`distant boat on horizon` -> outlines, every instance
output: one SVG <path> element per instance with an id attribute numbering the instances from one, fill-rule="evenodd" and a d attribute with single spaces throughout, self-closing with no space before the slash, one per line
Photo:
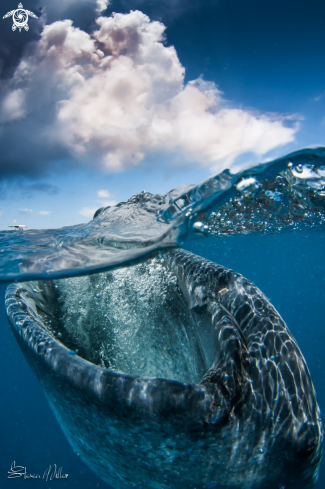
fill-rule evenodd
<path id="1" fill-rule="evenodd" d="M 25 230 L 23 229 L 28 227 L 25 225 L 19 225 L 15 224 L 17 225 L 11 225 L 7 226 L 10 228 L 14 228 L 18 230 L 22 230 L 20 231 Z"/>

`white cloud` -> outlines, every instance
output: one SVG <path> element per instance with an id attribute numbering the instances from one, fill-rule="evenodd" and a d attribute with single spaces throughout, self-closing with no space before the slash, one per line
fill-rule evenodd
<path id="1" fill-rule="evenodd" d="M 103 207 L 111 206 L 115 206 L 117 203 L 117 201 L 111 198 L 113 197 L 108 190 L 104 189 L 102 189 L 97 191 L 97 197 L 99 197 L 99 201 Z M 104 200 L 106 199 L 111 199 L 109 200 Z"/>
<path id="2" fill-rule="evenodd" d="M 107 201 L 103 200 L 101 201 L 100 202 L 102 207 L 114 206 L 118 203 L 117 202 L 116 200 L 109 200 Z"/>
<path id="3" fill-rule="evenodd" d="M 87 207 L 83 207 L 78 213 L 85 217 L 92 218 L 94 214 L 98 208 L 99 207 L 91 208 Z"/>
<path id="4" fill-rule="evenodd" d="M 97 5 L 96 9 L 98 13 L 100 13 L 104 11 L 108 6 L 110 2 L 110 0 L 96 0 L 96 5 Z"/>
<path id="5" fill-rule="evenodd" d="M 112 196 L 110 193 L 107 189 L 101 189 L 96 192 L 98 198 L 100 199 L 97 201 L 101 204 L 94 208 L 84 207 L 78 213 L 88 218 L 92 218 L 94 214 L 99 207 L 102 207 L 115 206 L 118 202 L 112 199 L 111 200 Z M 108 198 L 110 198 L 110 200 L 104 200 Z"/>
<path id="6" fill-rule="evenodd" d="M 39 211 L 40 216 L 41 215 L 45 215 L 46 216 L 50 214 L 52 212 L 48 211 Z"/>
<path id="7" fill-rule="evenodd" d="M 108 0 L 42 0 L 43 8 L 43 13 L 48 23 L 59 20 L 66 19 L 71 19 L 82 25 L 86 25 L 93 21 L 102 11 L 106 9 L 110 1 Z M 35 0 L 29 0 L 35 2 L 35 9 L 39 6 Z"/>
<path id="8" fill-rule="evenodd" d="M 3 99 L 1 109 L 0 122 L 4 121 L 12 121 L 16 119 L 19 119 L 23 117 L 25 113 L 24 108 L 24 93 L 22 89 L 11 90 Z"/>
<path id="9" fill-rule="evenodd" d="M 5 210 L 0 210 L 0 218 L 2 218 L 4 211 Z"/>
<path id="10" fill-rule="evenodd" d="M 28 208 L 24 208 L 22 209 L 18 209 L 18 211 L 22 214 L 27 214 L 33 212 L 33 210 Z"/>
<path id="11" fill-rule="evenodd" d="M 97 196 L 100 198 L 107 198 L 112 197 L 112 196 L 108 190 L 102 189 L 97 191 Z"/>
<path id="12" fill-rule="evenodd" d="M 2 108 L 2 139 L 9 146 L 1 150 L 17 160 L 25 156 L 14 152 L 11 139 L 18 133 L 15 124 L 19 123 L 19 132 L 22 144 L 28 147 L 30 160 L 39 161 L 39 168 L 47 155 L 71 156 L 82 161 L 87 161 L 113 171 L 118 171 L 147 162 L 157 153 L 172 161 L 192 162 L 218 170 L 229 165 L 242 153 L 251 152 L 261 155 L 293 140 L 297 127 L 285 127 L 284 117 L 259 114 L 246 110 L 227 107 L 222 95 L 214 83 L 199 79 L 184 86 L 184 70 L 173 47 L 163 45 L 165 27 L 159 22 L 153 22 L 142 12 L 132 11 L 128 14 L 113 14 L 112 18 L 99 17 L 97 21 L 99 28 L 92 36 L 81 30 L 73 27 L 70 20 L 61 21 L 45 26 L 41 38 L 35 45 L 34 51 L 24 56 L 12 78 L 2 90 L 0 101 Z"/>

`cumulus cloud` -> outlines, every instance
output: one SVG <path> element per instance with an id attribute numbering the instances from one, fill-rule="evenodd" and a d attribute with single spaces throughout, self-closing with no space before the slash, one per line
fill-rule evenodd
<path id="1" fill-rule="evenodd" d="M 99 207 L 91 208 L 87 207 L 83 207 L 79 212 L 82 216 L 89 218 L 92 218 L 94 214 L 98 208 Z"/>
<path id="2" fill-rule="evenodd" d="M 78 212 L 83 216 L 88 218 L 92 218 L 94 214 L 99 207 L 103 207 L 114 206 L 117 204 L 117 200 L 112 199 L 112 194 L 106 189 L 101 189 L 96 192 L 99 204 L 101 205 L 97 205 L 97 207 L 84 207 Z M 110 200 L 105 200 L 108 199 Z"/>
<path id="3" fill-rule="evenodd" d="M 96 0 L 96 10 L 99 14 L 100 13 L 107 9 L 108 6 L 110 2 L 109 0 Z"/>
<path id="4" fill-rule="evenodd" d="M 24 6 L 37 15 L 39 19 L 29 18 L 29 32 L 22 31 L 22 35 L 13 35 L 12 30 L 12 21 L 11 17 L 1 21 L 0 38 L 0 78 L 7 78 L 18 64 L 26 48 L 29 49 L 29 43 L 39 40 L 43 28 L 45 24 L 50 24 L 58 20 L 71 19 L 75 27 L 78 27 L 89 32 L 100 12 L 106 9 L 109 2 L 106 0 L 28 0 L 28 6 L 23 2 Z M 1 18 L 7 12 L 18 6 L 18 0 L 15 7 L 12 1 L 6 0 L 0 4 L 2 11 Z"/>
<path id="5" fill-rule="evenodd" d="M 111 197 L 111 195 L 109 191 L 105 189 L 102 189 L 97 191 L 97 196 L 100 198 L 107 198 Z"/>
<path id="6" fill-rule="evenodd" d="M 143 12 L 133 11 L 128 14 L 114 14 L 110 17 L 99 17 L 97 21 L 98 29 L 91 35 L 73 26 L 70 20 L 59 21 L 44 27 L 40 40 L 25 54 L 11 78 L 0 87 L 0 138 L 3 166 L 7 171 L 36 172 L 50 168 L 50 164 L 59 159 L 70 158 L 114 171 L 118 171 L 146 163 L 157 154 L 165 155 L 166 159 L 185 163 L 194 162 L 217 170 L 229 165 L 242 153 L 253 152 L 261 155 L 276 147 L 292 141 L 297 127 L 286 127 L 285 119 L 279 115 L 272 116 L 229 107 L 215 84 L 199 79 L 184 85 L 184 70 L 173 47 L 164 45 L 164 25 L 156 21 L 152 22 Z M 20 145 L 13 144 L 19 134 Z"/>
<path id="7" fill-rule="evenodd" d="M 46 216 L 50 214 L 52 212 L 48 211 L 39 211 L 39 214 L 42 215 Z"/>
<path id="8" fill-rule="evenodd" d="M 112 200 L 113 196 L 108 190 L 104 189 L 102 189 L 97 191 L 97 197 L 99 197 L 99 201 L 101 205 L 101 206 L 105 207 L 109 206 L 113 206 L 117 204 L 117 201 L 113 199 Z M 105 200 L 108 199 L 110 200 Z"/>
<path id="9" fill-rule="evenodd" d="M 43 15 L 48 24 L 58 20 L 69 19 L 73 20 L 74 25 L 87 31 L 91 25 L 95 22 L 95 20 L 100 13 L 106 10 L 110 2 L 109 0 L 55 0 L 57 1 L 49 0 L 41 0 L 41 4 L 43 7 Z"/>

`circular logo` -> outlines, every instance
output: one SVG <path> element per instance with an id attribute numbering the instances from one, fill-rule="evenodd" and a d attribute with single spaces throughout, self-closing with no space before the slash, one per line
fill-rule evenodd
<path id="1" fill-rule="evenodd" d="M 23 28 L 27 31 L 29 30 L 28 21 L 29 16 L 37 19 L 38 17 L 32 12 L 28 10 L 23 9 L 23 6 L 20 2 L 17 9 L 7 12 L 3 17 L 3 19 L 7 18 L 11 16 L 12 16 L 13 21 L 12 30 L 14 31 L 18 28 L 20 33 L 22 28 Z"/>
<path id="2" fill-rule="evenodd" d="M 11 29 L 16 30 L 18 27 L 20 31 L 23 27 L 26 30 L 28 30 L 28 23 L 27 25 L 28 19 L 28 13 L 23 9 L 18 9 L 14 11 L 13 16 L 13 25 Z"/>

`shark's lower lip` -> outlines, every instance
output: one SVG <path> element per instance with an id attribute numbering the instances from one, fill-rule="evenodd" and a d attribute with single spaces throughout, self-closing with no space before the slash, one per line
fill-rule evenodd
<path id="1" fill-rule="evenodd" d="M 31 366 L 41 382 L 52 408 L 73 448 L 95 472 L 115 488 L 197 488 L 240 489 L 244 484 L 259 489 L 281 485 L 295 489 L 312 487 L 321 454 L 322 430 L 314 391 L 304 359 L 281 318 L 263 294 L 252 284 L 238 274 L 188 253 L 180 250 L 168 253 L 163 263 L 157 260 L 109 273 L 52 282 L 33 282 L 8 286 L 6 300 L 8 316 L 16 338 Z M 295 387 L 296 399 L 291 398 Z"/>

